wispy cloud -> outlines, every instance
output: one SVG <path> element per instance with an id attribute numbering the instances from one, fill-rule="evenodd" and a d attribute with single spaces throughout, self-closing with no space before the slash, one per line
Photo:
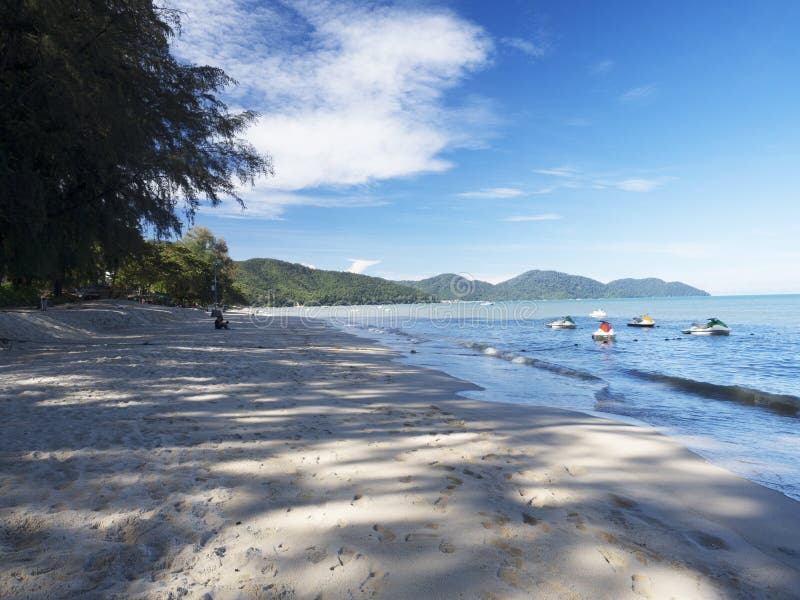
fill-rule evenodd
<path id="1" fill-rule="evenodd" d="M 654 83 L 650 83 L 645 85 L 639 86 L 628 90 L 619 96 L 619 101 L 625 104 L 644 104 L 653 100 L 657 94 L 658 90 L 658 85 Z"/>
<path id="2" fill-rule="evenodd" d="M 615 68 L 616 64 L 613 60 L 607 59 L 594 63 L 589 66 L 589 72 L 593 75 L 598 77 L 602 77 L 607 75 Z"/>
<path id="3" fill-rule="evenodd" d="M 476 191 L 464 192 L 455 195 L 462 198 L 489 199 L 501 199 L 517 197 L 525 194 L 522 190 L 514 188 L 497 187 L 499 188 L 489 188 Z"/>
<path id="4" fill-rule="evenodd" d="M 412 5 L 389 6 L 381 2 L 326 1 L 260 4 L 242 0 L 217 0 L 199 3 L 188 0 L 172 0 L 187 15 L 174 51 L 182 58 L 198 63 L 218 65 L 241 83 L 232 93 L 240 103 L 260 110 L 263 115 L 247 135 L 256 148 L 273 156 L 277 177 L 258 183 L 257 190 L 297 191 L 327 186 L 351 186 L 418 173 L 444 171 L 452 165 L 440 155 L 451 148 L 477 143 L 470 125 L 450 116 L 463 108 L 476 120 L 493 116 L 470 107 L 452 107 L 443 101 L 446 91 L 459 85 L 470 73 L 487 66 L 493 45 L 486 33 L 478 26 L 446 10 Z"/>
<path id="5" fill-rule="evenodd" d="M 549 45 L 542 41 L 531 41 L 531 40 L 518 37 L 505 37 L 500 40 L 501 43 L 522 53 L 537 59 L 546 56 L 549 50 Z"/>
<path id="6" fill-rule="evenodd" d="M 384 206 L 390 203 L 385 200 L 369 196 L 319 195 L 281 192 L 269 190 L 247 190 L 242 190 L 242 196 L 246 206 L 244 211 L 236 202 L 224 202 L 213 209 L 214 215 L 227 218 L 258 218 L 266 220 L 282 220 L 284 213 L 289 206 L 310 206 L 326 208 L 358 208 Z M 206 210 L 201 207 L 201 211 Z"/>
<path id="7" fill-rule="evenodd" d="M 621 190 L 632 192 L 648 192 L 664 184 L 665 180 L 663 179 L 653 179 L 633 178 L 631 179 L 627 179 L 617 182 L 614 186 Z"/>
<path id="8" fill-rule="evenodd" d="M 510 222 L 528 222 L 547 221 L 558 220 L 562 219 L 562 216 L 557 214 L 538 214 L 540 215 L 522 216 L 514 216 L 508 217 L 501 219 L 501 221 Z"/>
<path id="9" fill-rule="evenodd" d="M 378 264 L 382 261 L 378 260 L 356 259 L 347 259 L 351 261 L 351 265 L 346 271 L 352 273 L 361 274 L 368 268 Z"/>
<path id="10" fill-rule="evenodd" d="M 535 173 L 552 176 L 566 178 L 573 178 L 578 176 L 579 174 L 575 168 L 569 167 L 555 167 L 557 168 L 541 169 L 534 169 Z"/>
<path id="11" fill-rule="evenodd" d="M 669 176 L 649 177 L 626 176 L 635 173 L 645 173 L 649 171 L 636 170 L 614 174 L 597 174 L 585 173 L 573 167 L 557 167 L 553 168 L 534 169 L 535 173 L 557 178 L 558 183 L 541 187 L 530 194 L 546 194 L 562 188 L 587 188 L 599 190 L 613 188 L 629 192 L 648 192 L 662 186 L 674 178 Z"/>

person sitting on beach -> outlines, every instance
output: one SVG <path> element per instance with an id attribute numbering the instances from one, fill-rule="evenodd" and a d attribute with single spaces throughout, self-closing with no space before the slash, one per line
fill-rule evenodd
<path id="1" fill-rule="evenodd" d="M 228 329 L 228 326 L 229 322 L 227 321 L 223 321 L 223 317 L 221 313 L 219 313 L 216 318 L 214 323 L 215 329 Z"/>

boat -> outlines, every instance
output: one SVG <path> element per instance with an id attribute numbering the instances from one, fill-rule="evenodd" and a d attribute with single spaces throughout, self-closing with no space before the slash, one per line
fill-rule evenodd
<path id="1" fill-rule="evenodd" d="M 649 315 L 645 314 L 634 318 L 626 325 L 633 327 L 655 327 L 655 322 Z"/>
<path id="2" fill-rule="evenodd" d="M 495 302 L 485 301 L 484 302 L 480 302 L 479 306 L 493 306 Z"/>
<path id="3" fill-rule="evenodd" d="M 590 313 L 589 317 L 595 318 L 602 319 L 608 316 L 606 312 L 602 309 L 597 309 Z"/>
<path id="4" fill-rule="evenodd" d="M 598 341 L 610 341 L 614 340 L 616 335 L 614 330 L 610 323 L 602 321 L 598 328 L 592 335 L 592 339 Z"/>
<path id="5" fill-rule="evenodd" d="M 690 328 L 682 330 L 682 333 L 696 335 L 729 335 L 731 330 L 724 322 L 717 318 L 709 318 L 705 324 L 693 323 Z"/>
<path id="6" fill-rule="evenodd" d="M 571 316 L 568 315 L 562 318 L 561 318 L 547 324 L 547 327 L 558 329 L 575 329 L 576 325 Z"/>

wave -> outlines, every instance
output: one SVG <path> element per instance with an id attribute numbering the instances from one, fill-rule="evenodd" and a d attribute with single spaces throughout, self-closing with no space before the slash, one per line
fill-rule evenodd
<path id="1" fill-rule="evenodd" d="M 408 343 L 417 344 L 428 342 L 429 340 L 424 338 L 418 337 L 409 333 L 402 329 L 394 327 L 380 327 L 369 324 L 351 324 L 347 326 L 353 329 L 358 329 L 369 332 L 370 334 L 385 335 L 387 334 L 405 338 Z"/>
<path id="2" fill-rule="evenodd" d="M 715 384 L 701 381 L 631 369 L 626 371 L 636 377 L 664 384 L 679 390 L 709 398 L 733 402 L 744 405 L 762 407 L 787 416 L 800 416 L 800 397 L 786 394 L 776 394 L 743 386 Z"/>
<path id="3" fill-rule="evenodd" d="M 602 379 L 590 373 L 574 369 L 553 363 L 534 358 L 521 356 L 512 352 L 498 350 L 490 345 L 471 342 L 461 342 L 464 347 L 480 352 L 485 355 L 508 361 L 515 364 L 521 364 L 538 368 L 552 372 L 560 375 L 577 378 L 589 381 L 602 381 Z"/>

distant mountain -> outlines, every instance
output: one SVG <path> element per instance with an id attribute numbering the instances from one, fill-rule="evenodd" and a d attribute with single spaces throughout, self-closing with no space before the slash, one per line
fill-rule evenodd
<path id="1" fill-rule="evenodd" d="M 419 281 L 403 281 L 398 283 L 416 288 L 445 300 L 459 299 L 466 300 L 485 300 L 498 301 L 588 298 L 654 297 L 683 296 L 708 296 L 707 292 L 680 282 L 668 282 L 655 278 L 615 280 L 607 284 L 585 277 L 554 271 L 531 270 L 511 279 L 495 285 L 480 280 L 470 281 L 459 275 L 443 274 Z"/>
<path id="2" fill-rule="evenodd" d="M 635 279 L 621 279 L 605 284 L 589 278 L 554 271 L 532 270 L 496 285 L 483 281 L 467 279 L 460 275 L 449 273 L 418 281 L 390 281 L 380 278 L 345 272 L 314 269 L 298 264 L 273 259 L 256 258 L 236 263 L 235 283 L 250 303 L 260 305 L 291 306 L 297 303 L 307 305 L 341 305 L 434 302 L 438 300 L 486 300 L 497 301 L 586 298 L 652 297 L 665 296 L 705 296 L 707 292 L 679 282 L 666 282 L 658 278 Z"/>
<path id="3" fill-rule="evenodd" d="M 680 282 L 666 282 L 657 278 L 633 279 L 628 278 L 611 281 L 606 286 L 606 297 L 639 297 L 682 296 L 708 296 L 707 292 Z"/>
<path id="4" fill-rule="evenodd" d="M 450 299 L 475 300 L 481 300 L 492 294 L 495 287 L 490 283 L 477 280 L 469 280 L 460 275 L 448 273 L 417 281 L 397 281 L 398 284 L 422 290 L 442 300 Z"/>
<path id="5" fill-rule="evenodd" d="M 437 300 L 431 294 L 412 287 L 408 287 L 384 279 L 345 272 L 314 269 L 301 265 L 273 259 L 256 258 L 238 262 L 234 281 L 249 302 L 256 305 L 291 306 L 297 303 L 308 305 L 338 305 L 429 302 Z"/>
<path id="6" fill-rule="evenodd" d="M 500 283 L 495 286 L 495 290 L 504 300 L 553 299 L 590 298 L 604 297 L 605 286 L 600 282 L 586 277 L 571 275 L 562 272 L 552 271 L 531 270 L 509 280 Z"/>

